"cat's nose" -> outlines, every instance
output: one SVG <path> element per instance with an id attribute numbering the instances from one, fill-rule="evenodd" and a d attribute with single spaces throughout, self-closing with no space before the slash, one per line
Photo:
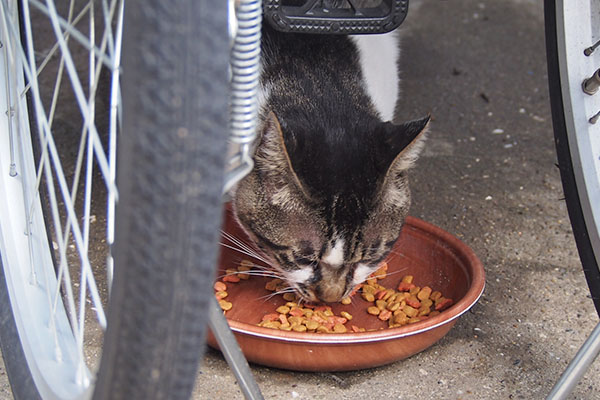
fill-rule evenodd
<path id="1" fill-rule="evenodd" d="M 345 292 L 345 283 L 335 282 L 326 282 L 322 282 L 315 288 L 314 293 L 319 300 L 319 301 L 329 303 L 337 302 L 341 300 Z"/>
<path id="2" fill-rule="evenodd" d="M 315 295 L 320 301 L 329 303 L 336 302 L 341 300 L 346 290 L 347 274 L 347 268 L 343 265 L 336 265 L 330 264 L 321 260 L 319 263 L 320 279 L 313 288 L 313 291 Z"/>

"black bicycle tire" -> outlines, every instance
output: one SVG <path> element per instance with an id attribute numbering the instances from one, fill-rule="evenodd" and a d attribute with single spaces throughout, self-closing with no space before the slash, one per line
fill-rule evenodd
<path id="1" fill-rule="evenodd" d="M 199 360 L 203 352 L 208 303 L 217 255 L 217 244 L 221 219 L 221 196 L 227 129 L 228 63 L 229 59 L 226 3 L 188 0 L 178 0 L 164 5 L 159 1 L 127 2 L 125 24 L 122 97 L 124 102 L 124 129 L 120 139 L 118 159 L 119 171 L 118 182 L 120 197 L 117 213 L 117 243 L 113 252 L 116 262 L 116 271 L 109 310 L 109 320 L 99 374 L 95 380 L 95 398 L 126 399 L 184 399 L 190 396 Z M 28 400 L 41 398 L 27 365 L 12 311 L 4 274 L 0 274 L 0 321 L 2 351 L 14 398 Z M 140 170 L 130 171 L 134 165 Z"/>
<path id="2" fill-rule="evenodd" d="M 10 383 L 14 400 L 33 400 L 42 399 L 34 383 L 33 378 L 29 370 L 23 349 L 20 342 L 16 324 L 11 307 L 5 306 L 10 304 L 10 299 L 4 273 L 0 273 L 0 305 L 0 333 L 0 345 L 7 375 Z M 0 267 L 4 268 L 0 259 Z"/>
<path id="3" fill-rule="evenodd" d="M 554 0 L 545 0 L 544 7 L 549 90 L 551 103 L 552 118 L 557 156 L 566 204 L 580 258 L 585 276 L 596 310 L 600 316 L 600 269 L 596 260 L 594 249 L 590 240 L 581 205 L 574 173 L 567 133 L 560 76 L 560 66 L 559 62 L 556 6 Z"/>
<path id="4" fill-rule="evenodd" d="M 126 4 L 123 55 L 123 94 L 136 93 L 123 99 L 124 129 L 119 141 L 118 177 L 119 199 L 117 210 L 115 257 L 115 273 L 99 378 L 102 383 L 95 391 L 94 399 L 186 399 L 190 397 L 200 358 L 204 348 L 208 304 L 217 256 L 219 229 L 221 225 L 221 199 L 227 131 L 228 58 L 227 3 L 192 0 L 163 1 L 153 0 Z"/>

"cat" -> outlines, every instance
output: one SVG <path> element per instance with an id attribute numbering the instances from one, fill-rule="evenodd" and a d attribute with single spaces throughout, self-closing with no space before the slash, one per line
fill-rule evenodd
<path id="1" fill-rule="evenodd" d="M 396 125 L 392 123 L 398 88 L 397 65 L 398 41 L 394 34 L 353 36 L 280 33 L 265 24 L 263 28 L 259 120 L 253 170 L 234 187 L 232 203 L 236 219 L 276 271 L 303 300 L 314 302 L 336 302 L 347 296 L 374 271 L 389 253 L 399 235 L 411 202 L 407 174 L 423 146 L 428 117 Z"/>

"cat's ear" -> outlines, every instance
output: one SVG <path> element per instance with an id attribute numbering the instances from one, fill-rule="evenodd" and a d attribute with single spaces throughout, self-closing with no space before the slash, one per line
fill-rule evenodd
<path id="1" fill-rule="evenodd" d="M 380 152 L 385 170 L 385 174 L 381 196 L 384 200 L 385 205 L 393 205 L 394 207 L 405 208 L 410 204 L 410 193 L 406 184 L 405 176 L 404 172 L 413 166 L 424 144 L 427 127 L 430 117 L 412 121 L 399 125 L 393 125 L 389 123 L 384 124 L 384 140 L 380 140 Z"/>
<path id="2" fill-rule="evenodd" d="M 291 203 L 298 198 L 298 192 L 302 193 L 304 196 L 308 196 L 294 170 L 286 147 L 281 126 L 277 117 L 274 112 L 269 112 L 262 124 L 262 130 L 260 134 L 259 144 L 256 151 L 254 159 L 256 168 L 260 170 L 263 181 L 263 185 L 266 191 L 266 195 L 275 203 L 282 205 Z"/>
<path id="3" fill-rule="evenodd" d="M 389 165 L 387 175 L 396 174 L 411 168 L 414 164 L 424 146 L 427 131 L 427 127 L 430 120 L 429 114 L 427 117 L 397 125 L 390 123 L 384 123 L 384 140 L 380 142 L 384 147 L 383 151 L 387 154 L 383 159 L 392 160 Z"/>

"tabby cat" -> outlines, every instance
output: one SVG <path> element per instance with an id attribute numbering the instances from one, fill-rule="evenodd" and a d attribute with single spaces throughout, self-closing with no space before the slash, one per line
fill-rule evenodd
<path id="1" fill-rule="evenodd" d="M 414 163 L 423 144 L 425 129 L 430 117 L 397 125 L 387 121 L 392 120 L 398 88 L 397 67 L 398 42 L 394 34 L 350 36 L 280 33 L 266 26 L 263 30 L 261 85 L 258 140 L 254 155 L 255 167 L 237 186 L 233 195 L 234 212 L 239 222 L 272 266 L 301 297 L 308 301 L 335 302 L 346 296 L 372 273 L 387 256 L 399 235 L 410 205 L 407 171 Z"/>

